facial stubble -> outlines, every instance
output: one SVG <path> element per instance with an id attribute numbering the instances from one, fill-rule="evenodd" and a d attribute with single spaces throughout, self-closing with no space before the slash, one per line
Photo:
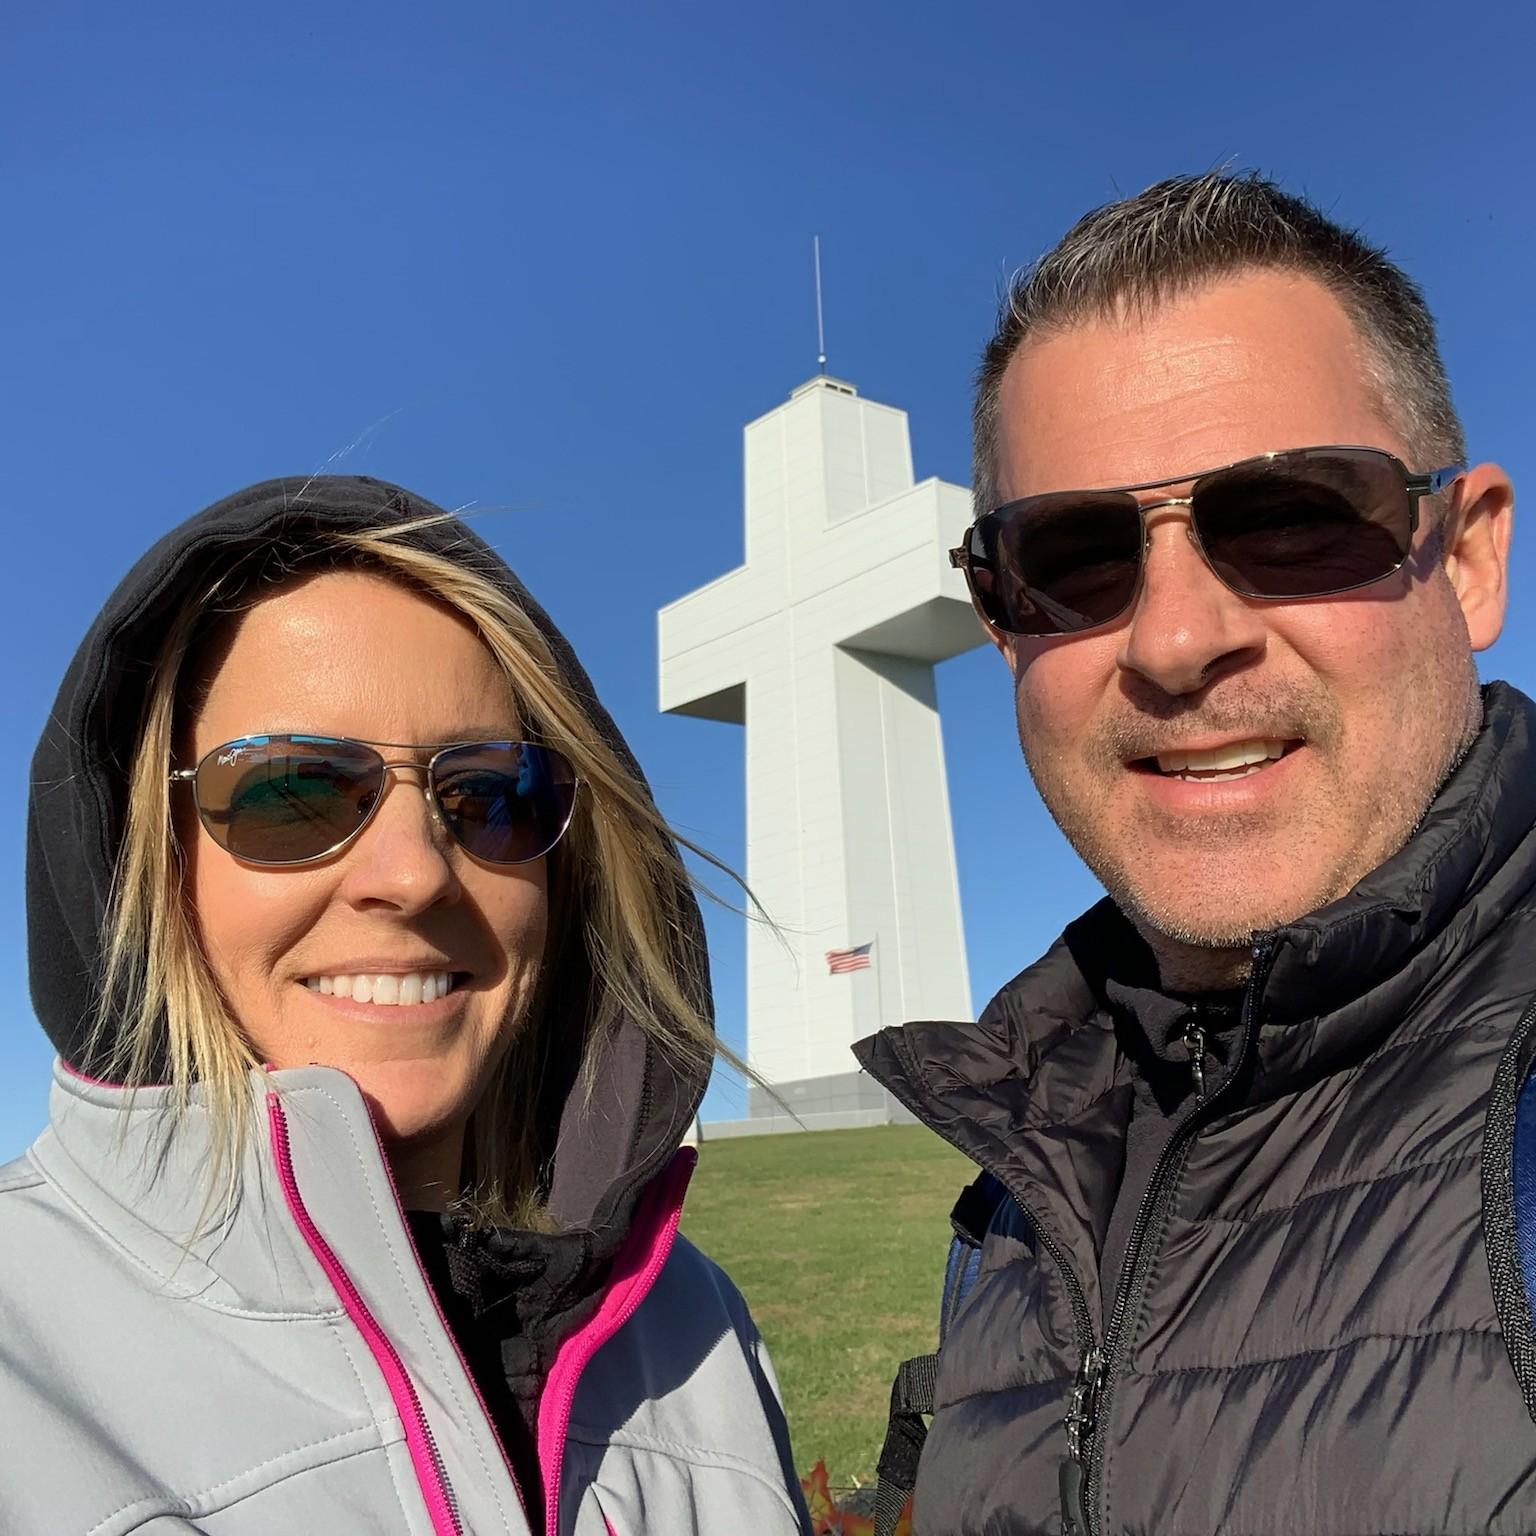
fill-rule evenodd
<path id="1" fill-rule="evenodd" d="M 1337 701 L 1321 680 L 1272 681 L 1214 692 L 1194 703 L 1162 694 L 1101 720 L 1085 741 L 1049 749 L 1024 688 L 1017 695 L 1020 742 L 1034 783 L 1064 835 L 1159 957 L 1165 984 L 1193 990 L 1231 986 L 1245 978 L 1254 937 L 1338 900 L 1406 843 L 1479 728 L 1482 711 L 1469 655 L 1461 658 L 1427 656 L 1417 678 L 1397 678 L 1392 735 L 1404 740 L 1407 711 L 1442 725 L 1440 740 L 1422 742 L 1404 765 L 1359 764 Z M 1220 816 L 1176 816 L 1139 797 L 1132 814 L 1112 819 L 1103 811 L 1125 787 L 1127 764 L 1210 737 L 1303 741 L 1321 774 L 1304 801 Z M 1336 852 L 1302 880 L 1274 877 L 1274 849 L 1305 849 L 1334 843 Z M 1426 702 L 1437 699 L 1452 702 L 1452 719 L 1435 722 Z M 1170 878 L 1170 855 L 1195 867 L 1194 877 Z M 1457 700 L 1468 701 L 1462 720 L 1453 719 Z"/>

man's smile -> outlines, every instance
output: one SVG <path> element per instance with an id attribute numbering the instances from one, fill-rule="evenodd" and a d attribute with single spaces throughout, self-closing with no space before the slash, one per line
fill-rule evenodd
<path id="1" fill-rule="evenodd" d="M 1186 782 L 1217 783 L 1246 778 L 1260 772 L 1302 744 L 1299 739 L 1269 738 L 1251 738 L 1232 741 L 1206 748 L 1190 747 L 1162 752 L 1137 759 L 1130 764 L 1136 770 L 1179 779 Z"/>

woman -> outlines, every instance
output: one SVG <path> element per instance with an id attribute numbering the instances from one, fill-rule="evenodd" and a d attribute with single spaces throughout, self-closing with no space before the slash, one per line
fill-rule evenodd
<path id="1" fill-rule="evenodd" d="M 564 640 L 500 560 L 461 524 L 407 493 L 366 479 L 327 478 L 256 485 L 189 520 L 148 552 L 109 600 L 72 664 L 35 758 L 27 863 L 32 992 L 58 1054 L 49 1128 L 25 1158 L 0 1171 L 0 1531 L 22 1535 L 531 1532 L 551 1536 L 803 1531 L 805 1522 L 770 1367 L 739 1294 L 675 1229 L 693 1155 L 678 1148 L 704 1088 L 713 1047 L 701 924 L 679 855 L 626 748 Z"/>

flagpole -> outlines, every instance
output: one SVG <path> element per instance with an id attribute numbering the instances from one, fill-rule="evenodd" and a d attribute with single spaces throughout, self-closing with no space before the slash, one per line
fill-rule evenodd
<path id="1" fill-rule="evenodd" d="M 879 947 L 879 934 L 876 930 L 871 942 L 872 949 L 875 953 L 873 968 L 875 973 L 877 1000 L 877 1017 L 876 1026 L 877 1030 L 885 1026 L 883 1003 L 882 962 Z"/>
<path id="2" fill-rule="evenodd" d="M 876 1030 L 883 1029 L 886 1023 L 884 1015 L 883 998 L 882 962 L 878 931 L 876 931 L 871 942 L 877 1001 L 877 1013 Z M 882 1095 L 885 1105 L 885 1124 L 892 1124 L 893 1097 L 890 1092 L 882 1087 Z"/>
<path id="3" fill-rule="evenodd" d="M 819 233 L 813 237 L 813 251 L 818 342 L 818 372 L 824 375 L 826 366 L 826 356 L 824 336 L 821 271 L 819 237 Z"/>

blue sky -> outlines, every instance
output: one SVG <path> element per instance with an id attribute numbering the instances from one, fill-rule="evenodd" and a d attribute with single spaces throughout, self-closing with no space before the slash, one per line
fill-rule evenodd
<path id="1" fill-rule="evenodd" d="M 816 370 L 809 237 L 823 236 L 830 370 L 911 414 L 916 473 L 965 481 L 969 382 L 1003 275 L 1042 251 L 1085 208 L 1170 173 L 1226 162 L 1263 169 L 1386 244 L 1428 291 L 1474 452 L 1535 483 L 1532 126 L 1513 77 L 1536 45 L 1529 7 L 1391 4 L 1003 6 L 878 3 L 665 6 L 364 3 L 116 6 L 62 1 L 8 9 L 0 55 L 0 289 L 6 314 L 0 369 L 11 600 L 0 611 L 0 645 L 9 664 L 0 770 L 0 949 L 18 985 L 0 1031 L 0 1158 L 20 1150 L 43 1121 L 49 1050 L 26 1005 L 22 856 L 27 760 L 65 663 L 106 592 L 155 534 L 214 498 L 257 478 L 333 467 L 393 478 L 447 505 L 465 504 L 570 634 L 676 822 L 737 866 L 743 863 L 742 736 L 732 727 L 656 714 L 654 610 L 740 562 L 740 428 Z M 980 651 L 939 670 L 971 979 L 978 1002 L 1041 949 L 1096 890 L 1038 806 L 1019 758 L 1004 670 Z M 1536 692 L 1536 544 L 1517 534 L 1513 620 L 1484 669 Z M 739 918 L 710 917 L 722 1030 L 741 1042 L 745 940 Z M 733 1114 L 742 1095 L 716 1089 L 710 1111 Z"/>

